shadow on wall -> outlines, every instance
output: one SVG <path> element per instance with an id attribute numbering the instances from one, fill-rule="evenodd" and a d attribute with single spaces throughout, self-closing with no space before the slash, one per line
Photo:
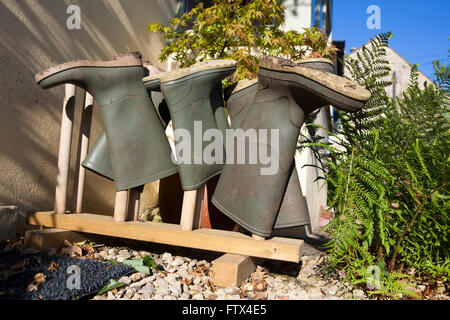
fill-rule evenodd
<path id="1" fill-rule="evenodd" d="M 176 14 L 177 1 L 120 0 L 100 0 L 56 1 L 52 0 L 28 1 L 2 0 L 0 4 L 0 37 L 2 41 L 0 48 L 0 145 L 0 204 L 18 206 L 24 210 L 53 210 L 53 204 L 61 115 L 64 90 L 63 86 L 48 90 L 43 90 L 34 83 L 35 74 L 53 65 L 76 59 L 111 60 L 115 53 L 130 51 L 141 51 L 145 60 L 163 69 L 164 67 L 157 58 L 163 45 L 160 37 L 146 32 L 147 24 L 153 21 L 165 24 Z M 100 213 L 110 213 L 113 207 L 114 197 L 113 183 L 88 172 L 86 178 L 84 205 L 84 211 Z M 83 97 L 82 90 L 78 89 L 73 135 L 68 205 L 71 209 L 73 189 L 73 179 L 75 168 L 81 110 Z M 71 14 L 66 12 L 70 5 L 77 5 L 80 9 L 80 29 L 69 30 L 66 23 Z M 91 144 L 103 130 L 99 111 L 95 106 L 91 136 Z"/>

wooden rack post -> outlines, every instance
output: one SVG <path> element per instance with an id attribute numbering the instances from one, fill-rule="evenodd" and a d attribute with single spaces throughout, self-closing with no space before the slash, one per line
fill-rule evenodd
<path id="1" fill-rule="evenodd" d="M 68 186 L 68 180 L 70 160 L 70 156 L 72 137 L 76 88 L 76 86 L 71 84 L 65 84 L 65 95 L 63 105 L 61 124 L 60 138 L 58 158 L 57 178 L 55 194 L 54 212 L 57 214 L 62 214 L 66 212 L 66 206 Z"/>
<path id="2" fill-rule="evenodd" d="M 80 132 L 79 139 L 81 140 L 79 153 L 78 164 L 78 178 L 75 185 L 74 190 L 74 209 L 75 213 L 80 214 L 82 211 L 82 206 L 84 190 L 86 169 L 80 164 L 85 160 L 88 151 L 92 121 L 93 103 L 93 99 L 92 95 L 85 91 L 84 107 L 82 111 L 80 127 Z"/>

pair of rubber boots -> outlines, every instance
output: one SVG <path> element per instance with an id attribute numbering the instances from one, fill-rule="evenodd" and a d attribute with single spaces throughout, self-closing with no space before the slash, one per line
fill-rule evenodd
<path id="1" fill-rule="evenodd" d="M 148 77 L 145 70 L 139 53 L 130 53 L 116 56 L 114 61 L 92 61 L 84 60 L 65 63 L 49 69 L 36 75 L 35 80 L 42 88 L 49 88 L 66 83 L 74 84 L 88 91 L 98 103 L 101 111 L 105 131 L 96 142 L 83 163 L 86 168 L 115 181 L 115 190 L 123 190 L 137 187 L 149 182 L 180 172 L 182 186 L 184 190 L 195 190 L 211 178 L 221 172 L 222 163 L 207 165 L 202 163 L 203 150 L 208 145 L 207 141 L 202 141 L 200 146 L 195 144 L 195 136 L 189 148 L 183 149 L 184 154 L 177 154 L 183 161 L 175 162 L 165 131 L 168 121 L 160 109 L 156 109 L 146 89 L 152 90 L 153 98 L 166 101 L 174 129 L 176 150 L 181 143 L 189 142 L 181 133 L 198 134 L 201 140 L 208 129 L 220 129 L 223 133 L 226 128 L 227 120 L 222 97 L 222 79 L 235 72 L 237 63 L 233 60 L 217 60 L 199 63 L 191 67 Z M 196 125 L 201 127 L 198 131 Z M 157 91 L 162 91 L 158 96 Z"/>
<path id="2" fill-rule="evenodd" d="M 255 164 L 249 164 L 248 153 L 244 164 L 234 162 L 225 164 L 212 200 L 215 206 L 240 225 L 254 234 L 265 237 L 278 233 L 303 238 L 310 232 L 308 212 L 295 168 L 294 159 L 299 132 L 306 116 L 320 107 L 331 105 L 346 111 L 354 112 L 362 108 L 370 98 L 370 92 L 353 82 L 332 73 L 332 64 L 323 59 L 295 62 L 275 57 L 263 57 L 260 61 L 257 82 L 238 85 L 227 102 L 233 127 L 238 128 L 245 132 L 252 130 L 267 133 L 275 131 L 277 139 L 266 139 L 256 142 L 257 147 L 270 151 L 278 163 L 278 170 L 273 174 L 262 174 L 262 169 L 267 168 L 268 164 L 266 160 L 259 159 Z M 255 145 L 251 140 L 235 137 L 233 144 L 235 154 L 241 149 L 250 151 Z"/>

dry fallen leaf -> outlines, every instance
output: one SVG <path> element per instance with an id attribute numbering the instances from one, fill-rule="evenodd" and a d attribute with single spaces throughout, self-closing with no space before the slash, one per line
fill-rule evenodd
<path id="1" fill-rule="evenodd" d="M 35 273 L 34 279 L 35 283 L 37 283 L 38 284 L 46 281 L 46 278 L 44 274 L 42 273 L 37 273 L 36 275 Z"/>
<path id="2" fill-rule="evenodd" d="M 254 292 L 255 291 L 263 291 L 267 288 L 267 283 L 264 278 L 265 278 L 266 274 L 266 273 L 263 267 L 257 266 L 257 268 L 255 272 L 250 275 L 250 282 L 253 287 Z"/>
<path id="3" fill-rule="evenodd" d="M 211 292 L 215 292 L 216 290 L 216 288 L 214 284 L 211 279 L 209 279 L 207 280 L 207 284 L 210 288 Z"/>
<path id="4" fill-rule="evenodd" d="M 95 249 L 91 246 L 88 244 L 83 244 L 81 247 L 82 251 L 86 252 L 86 254 L 91 254 L 95 253 Z"/>
<path id="5" fill-rule="evenodd" d="M 70 245 L 72 246 L 66 246 L 61 249 L 61 254 L 67 257 L 81 257 L 82 255 L 82 250 L 80 247 Z M 65 243 L 66 245 L 66 242 Z"/>
<path id="6" fill-rule="evenodd" d="M 24 269 L 29 263 L 29 259 L 27 259 L 29 258 L 25 259 L 19 262 L 12 266 L 10 270 L 15 271 L 15 270 Z"/>
<path id="7" fill-rule="evenodd" d="M 53 271 L 58 269 L 59 265 L 57 264 L 53 261 L 52 260 L 50 267 L 49 266 L 48 271 Z"/>
<path id="8" fill-rule="evenodd" d="M 37 291 L 38 288 L 36 284 L 35 283 L 31 283 L 28 285 L 27 292 L 32 292 Z"/>

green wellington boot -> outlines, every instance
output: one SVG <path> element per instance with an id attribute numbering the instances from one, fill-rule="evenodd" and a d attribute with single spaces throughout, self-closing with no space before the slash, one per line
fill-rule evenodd
<path id="1" fill-rule="evenodd" d="M 108 154 L 108 149 L 107 143 L 106 134 L 103 130 L 99 137 L 90 149 L 85 159 L 82 163 L 83 167 L 110 180 L 114 180 L 114 176 L 113 171 Z M 160 119 L 164 129 L 167 127 L 170 117 L 167 105 L 161 93 L 152 91 L 151 94 L 151 99 L 155 107 Z"/>
<path id="2" fill-rule="evenodd" d="M 289 233 L 299 237 L 305 237 L 306 233 L 305 226 L 310 224 L 310 221 L 304 197 L 303 197 L 297 171 L 293 160 L 292 170 L 286 190 L 284 193 L 280 208 L 275 222 L 274 229 L 295 228 L 295 232 Z M 252 103 L 258 89 L 258 82 L 255 78 L 254 80 L 244 80 L 240 81 L 233 91 L 226 104 L 230 116 L 231 126 L 234 129 L 240 128 L 241 123 L 250 108 L 249 107 Z M 301 227 L 304 229 L 299 229 Z"/>
<path id="3" fill-rule="evenodd" d="M 293 167 L 293 159 L 300 129 L 307 114 L 325 105 L 332 105 L 347 111 L 356 111 L 362 108 L 366 101 L 370 99 L 370 92 L 353 82 L 346 79 L 327 72 L 297 66 L 295 63 L 274 57 L 263 57 L 260 61 L 258 76 L 259 86 L 254 99 L 247 113 L 243 118 L 240 127 L 245 131 L 249 129 L 265 129 L 270 133 L 272 129 L 278 132 L 278 139 L 271 143 L 267 142 L 267 149 L 277 157 L 278 171 L 274 174 L 262 175 L 262 169 L 268 166 L 261 163 L 249 164 L 247 154 L 245 164 L 225 164 L 224 168 L 213 196 L 212 201 L 220 210 L 240 225 L 256 235 L 267 237 L 271 235 Z M 234 150 L 237 151 L 237 138 L 234 138 Z M 250 144 L 247 139 L 244 143 L 247 151 Z M 277 135 L 271 135 L 269 141 Z"/>
<path id="4" fill-rule="evenodd" d="M 49 88 L 66 83 L 71 83 L 83 88 L 92 95 L 100 107 L 106 135 L 108 153 L 114 177 L 116 190 L 123 190 L 139 186 L 152 181 L 177 173 L 177 167 L 171 160 L 171 149 L 159 117 L 141 80 L 145 75 L 140 53 L 129 53 L 115 56 L 115 61 L 92 61 L 84 60 L 65 63 L 51 68 L 38 74 L 35 79 L 42 88 Z"/>
<path id="5" fill-rule="evenodd" d="M 222 80 L 236 71 L 237 62 L 233 60 L 213 60 L 198 63 L 190 67 L 143 78 L 144 86 L 151 90 L 155 90 L 159 87 L 168 105 L 174 131 L 175 146 L 177 151 L 177 158 L 181 155 L 182 159 L 177 159 L 179 168 L 181 182 L 183 190 L 194 190 L 222 171 L 224 162 L 207 164 L 203 158 L 203 152 L 211 142 L 203 141 L 203 134 L 209 129 L 219 129 L 224 138 L 228 124 L 223 102 L 222 91 Z M 190 141 L 183 141 L 187 132 L 190 137 Z M 186 147 L 183 151 L 187 151 L 187 155 L 180 152 L 182 146 Z"/>

